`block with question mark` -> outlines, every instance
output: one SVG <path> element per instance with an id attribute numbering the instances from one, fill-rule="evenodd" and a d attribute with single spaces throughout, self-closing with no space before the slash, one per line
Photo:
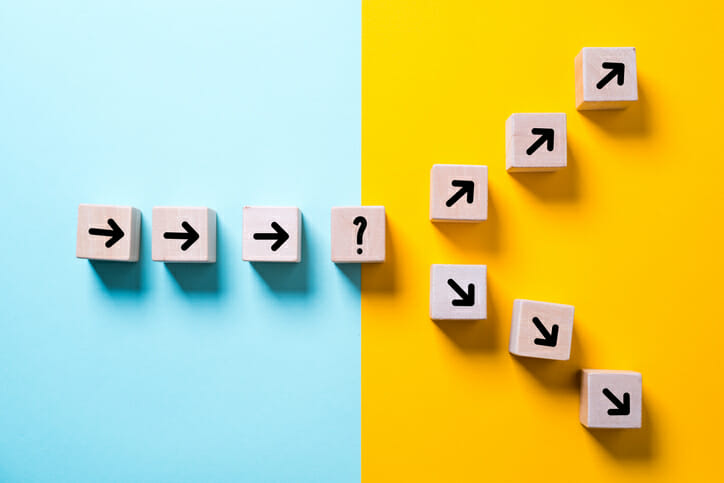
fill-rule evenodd
<path id="1" fill-rule="evenodd" d="M 385 261 L 385 206 L 361 206 L 359 207 L 332 207 L 331 212 L 331 260 L 336 263 L 379 263 Z"/>

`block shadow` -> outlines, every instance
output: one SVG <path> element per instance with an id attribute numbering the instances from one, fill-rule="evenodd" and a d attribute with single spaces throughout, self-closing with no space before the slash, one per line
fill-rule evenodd
<path id="1" fill-rule="evenodd" d="M 376 263 L 360 264 L 360 287 L 366 292 L 382 292 L 389 293 L 394 292 L 396 288 L 398 267 L 396 261 L 394 236 L 396 228 L 387 215 L 385 225 L 385 262 L 381 263 Z M 346 264 L 338 264 L 338 268 L 342 269 L 341 265 Z"/>
<path id="2" fill-rule="evenodd" d="M 651 116 L 651 106 L 640 75 L 638 77 L 638 90 L 639 100 L 629 105 L 626 109 L 614 110 L 592 110 L 576 111 L 582 116 L 593 124 L 613 137 L 648 137 L 651 133 L 651 128 L 650 124 Z"/>
<path id="3" fill-rule="evenodd" d="M 310 259 L 310 251 L 308 248 L 309 244 L 313 242 L 311 239 L 303 219 L 300 232 L 301 240 L 301 261 L 297 263 L 291 262 L 249 262 L 259 276 L 273 292 L 284 293 L 304 293 L 310 291 L 310 277 L 309 268 L 314 261 Z"/>
<path id="4" fill-rule="evenodd" d="M 488 202 L 488 219 L 478 223 L 432 222 L 432 224 L 437 231 L 452 242 L 458 247 L 466 251 L 479 251 L 482 249 L 488 252 L 497 252 L 500 248 L 500 239 L 499 235 L 501 231 L 495 199 L 493 195 L 493 191 L 489 189 Z"/>
<path id="5" fill-rule="evenodd" d="M 492 300 L 490 288 L 490 284 L 487 285 L 487 319 L 483 320 L 432 320 L 436 325 L 458 349 L 465 353 L 491 353 L 497 351 L 499 347 L 499 329 L 501 321 L 498 310 Z"/>
<path id="6" fill-rule="evenodd" d="M 346 279 L 357 289 L 355 290 L 361 290 L 361 266 L 366 264 L 356 263 L 335 263 L 339 272 L 343 274 Z"/>
<path id="7" fill-rule="evenodd" d="M 181 290 L 188 293 L 219 293 L 220 289 L 219 282 L 219 268 L 218 263 L 165 263 L 166 269 L 173 277 Z"/>
<path id="8" fill-rule="evenodd" d="M 576 202 L 580 197 L 580 175 L 578 162 L 569 138 L 567 146 L 567 166 L 554 172 L 525 172 L 509 173 L 514 180 L 542 201 L 551 202 Z"/>
<path id="9" fill-rule="evenodd" d="M 588 432 L 609 455 L 617 460 L 628 461 L 648 461 L 656 457 L 656 449 L 654 445 L 656 428 L 649 406 L 644 398 L 642 402 L 642 428 L 627 429 L 619 428 L 586 428 Z"/>
<path id="10" fill-rule="evenodd" d="M 143 290 L 142 279 L 142 270 L 143 256 L 141 255 L 138 262 L 124 262 L 100 260 L 89 260 L 90 264 L 98 277 L 106 289 L 110 292 L 140 292 Z"/>

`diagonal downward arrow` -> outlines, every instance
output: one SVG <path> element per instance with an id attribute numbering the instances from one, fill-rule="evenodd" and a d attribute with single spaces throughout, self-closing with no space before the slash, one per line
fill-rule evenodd
<path id="1" fill-rule="evenodd" d="M 465 306 L 469 307 L 474 305 L 475 301 L 475 287 L 473 283 L 469 283 L 467 293 L 452 279 L 448 279 L 447 283 L 457 294 L 461 298 L 452 300 L 452 306 Z"/>
<path id="2" fill-rule="evenodd" d="M 623 403 L 607 388 L 602 389 L 603 394 L 617 407 L 608 409 L 607 414 L 613 416 L 619 415 L 622 416 L 626 416 L 630 414 L 630 395 L 627 391 L 623 395 Z"/>
<path id="3" fill-rule="evenodd" d="M 551 332 L 548 332 L 547 328 L 543 324 L 538 317 L 533 317 L 532 322 L 543 336 L 543 338 L 538 338 L 534 339 L 534 344 L 539 346 L 554 347 L 557 345 L 557 340 L 558 336 L 559 328 L 558 324 L 554 324 L 551 329 Z"/>

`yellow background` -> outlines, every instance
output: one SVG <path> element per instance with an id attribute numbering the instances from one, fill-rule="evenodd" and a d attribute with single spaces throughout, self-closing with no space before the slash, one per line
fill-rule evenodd
<path id="1" fill-rule="evenodd" d="M 388 218 L 388 261 L 362 270 L 362 475 L 364 481 L 723 481 L 720 454 L 724 435 L 722 365 L 724 355 L 723 260 L 724 155 L 722 39 L 722 6 L 709 4 L 618 1 L 553 3 L 527 0 L 518 2 L 369 0 L 363 2 L 363 204 L 385 204 Z M 574 58 L 583 46 L 636 46 L 640 102 L 623 111 L 578 113 L 574 106 Z M 578 422 L 578 376 L 580 368 L 637 370 L 643 373 L 643 430 L 587 430 Z M 565 112 L 568 116 L 569 166 L 555 174 L 507 174 L 504 166 L 504 123 L 513 112 Z M 514 358 L 507 351 L 512 302 L 516 297 L 576 305 L 572 359 L 566 362 Z M 489 165 L 489 221 L 471 225 L 435 225 L 428 220 L 429 172 L 433 163 L 468 163 Z M 432 322 L 428 316 L 430 263 L 476 263 L 488 265 L 488 320 L 475 322 Z"/>

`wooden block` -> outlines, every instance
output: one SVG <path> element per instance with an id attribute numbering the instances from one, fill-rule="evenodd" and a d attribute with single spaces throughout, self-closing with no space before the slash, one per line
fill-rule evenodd
<path id="1" fill-rule="evenodd" d="M 243 242 L 242 251 L 243 260 L 250 261 L 275 262 L 301 262 L 301 213 L 297 207 L 266 207 L 244 206 L 243 211 Z"/>
<path id="2" fill-rule="evenodd" d="M 363 206 L 361 207 L 332 207 L 331 212 L 331 260 L 336 263 L 368 263 L 385 261 L 385 208 L 381 206 Z"/>
<path id="3" fill-rule="evenodd" d="M 506 168 L 508 172 L 539 172 L 554 171 L 567 166 L 567 144 L 566 113 L 514 113 L 506 120 Z"/>
<path id="4" fill-rule="evenodd" d="M 450 222 L 479 222 L 487 219 L 488 205 L 488 185 L 487 166 L 473 165 L 454 165 L 436 164 L 431 169 L 430 216 L 431 221 Z"/>
<path id="5" fill-rule="evenodd" d="M 642 416 L 642 376 L 639 372 L 625 371 L 614 371 L 583 369 L 582 374 L 582 379 L 580 401 L 580 421 L 584 425 L 591 428 L 640 428 Z"/>
<path id="6" fill-rule="evenodd" d="M 139 258 L 140 235 L 141 225 L 141 212 L 136 208 L 124 206 L 95 205 L 81 204 L 78 210 L 77 236 L 76 253 L 77 258 L 131 262 L 136 262 Z"/>
<path id="7" fill-rule="evenodd" d="M 212 263 L 216 262 L 216 213 L 211 209 L 204 207 L 154 207 L 152 213 L 152 257 L 153 261 L 172 262 L 193 262 Z"/>
<path id="8" fill-rule="evenodd" d="M 576 109 L 581 110 L 594 110 L 621 109 L 638 100 L 636 58 L 636 52 L 634 47 L 610 48 L 596 48 L 586 47 L 581 50 L 575 59 L 576 99 Z"/>
<path id="9" fill-rule="evenodd" d="M 574 316 L 574 306 L 518 299 L 517 299 L 513 303 L 513 310 L 509 346 L 509 350 L 512 354 L 527 357 L 561 360 L 568 360 L 570 355 Z"/>
<path id="10" fill-rule="evenodd" d="M 454 265 L 432 264 L 431 268 L 430 283 L 430 317 L 434 320 L 475 320 L 487 318 L 486 307 L 486 265 Z"/>

